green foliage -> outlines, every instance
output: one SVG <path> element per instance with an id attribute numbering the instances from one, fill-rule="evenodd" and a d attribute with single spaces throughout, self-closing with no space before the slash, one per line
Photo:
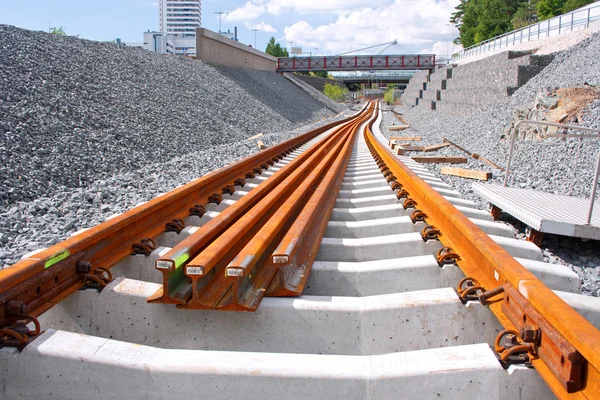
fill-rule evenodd
<path id="1" fill-rule="evenodd" d="M 395 100 L 394 97 L 394 88 L 393 84 L 390 88 L 390 85 L 388 85 L 388 89 L 385 91 L 384 96 L 384 101 L 386 101 L 389 105 L 393 104 Z"/>
<path id="2" fill-rule="evenodd" d="M 539 20 L 545 20 L 561 14 L 566 1 L 564 0 L 539 0 L 536 7 Z"/>
<path id="3" fill-rule="evenodd" d="M 64 26 L 59 26 L 61 27 L 55 27 L 51 28 L 50 33 L 60 36 L 66 36 L 66 33 L 63 27 Z"/>
<path id="4" fill-rule="evenodd" d="M 569 12 L 582 7 L 589 4 L 590 4 L 597 0 L 567 0 L 564 5 L 563 8 L 562 12 L 565 13 Z"/>
<path id="5" fill-rule="evenodd" d="M 537 0 L 537 12 L 540 20 L 546 20 L 562 14 L 567 13 L 574 10 L 592 3 L 596 0 Z"/>
<path id="6" fill-rule="evenodd" d="M 314 76 L 321 78 L 328 78 L 328 74 L 327 71 L 316 71 L 315 73 L 314 71 Z"/>
<path id="7" fill-rule="evenodd" d="M 277 43 L 274 37 L 272 37 L 269 41 L 266 48 L 265 53 L 271 55 L 275 57 L 289 57 L 289 54 L 286 48 L 282 47 L 278 41 Z"/>
<path id="8" fill-rule="evenodd" d="M 326 96 L 335 101 L 343 101 L 348 93 L 349 92 L 347 88 L 340 86 L 342 85 L 337 85 L 325 84 L 324 91 L 323 91 Z"/>
<path id="9" fill-rule="evenodd" d="M 535 2 L 520 5 L 515 13 L 512 17 L 511 22 L 514 29 L 519 29 L 528 26 L 537 22 L 537 18 L 536 7 Z"/>

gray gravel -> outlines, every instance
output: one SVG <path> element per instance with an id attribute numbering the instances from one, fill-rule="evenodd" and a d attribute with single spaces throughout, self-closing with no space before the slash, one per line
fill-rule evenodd
<path id="1" fill-rule="evenodd" d="M 333 111 L 294 84 L 274 73 L 214 67 L 196 60 L 158 55 L 143 50 L 69 37 L 61 37 L 0 24 L 0 155 L 3 167 L 0 171 L 0 268 L 15 262 L 26 252 L 57 243 L 77 230 L 95 225 L 111 215 L 123 212 L 138 204 L 256 151 L 256 143 L 244 140 L 258 133 L 265 133 L 261 139 L 268 146 L 309 130 L 338 118 Z"/>
<path id="2" fill-rule="evenodd" d="M 596 86 L 600 84 L 600 70 L 597 65 L 600 52 L 600 34 L 596 33 L 588 39 L 571 48 L 556 55 L 553 62 L 508 98 L 500 99 L 492 106 L 479 109 L 467 115 L 458 116 L 425 110 L 417 107 L 396 107 L 397 111 L 403 112 L 411 127 L 405 134 L 424 137 L 424 144 L 440 143 L 444 136 L 472 152 L 478 153 L 501 165 L 506 165 L 509 144 L 501 138 L 511 120 L 516 109 L 532 105 L 540 89 L 570 87 L 586 84 Z M 584 197 L 589 197 L 593 174 L 598 154 L 598 140 L 581 141 L 577 139 L 557 140 L 550 139 L 545 141 L 529 140 L 517 142 L 511 169 L 511 186 L 530 188 L 546 192 Z M 583 293 L 600 296 L 600 246 L 597 241 L 585 242 L 579 239 L 548 236 L 542 244 L 546 261 L 568 265 L 582 277 Z M 433 170 L 448 183 L 469 198 L 483 205 L 483 200 L 473 193 L 470 180 L 455 177 L 439 175 L 439 167 L 431 166 Z M 582 126 L 600 128 L 600 101 L 595 101 L 584 111 Z M 470 159 L 465 168 L 492 170 L 494 177 L 489 184 L 502 184 L 503 176 L 500 171 L 494 170 L 474 159 Z M 452 147 L 441 150 L 438 154 L 464 156 L 465 154 Z M 521 237 L 523 234 L 523 226 L 512 221 Z"/>

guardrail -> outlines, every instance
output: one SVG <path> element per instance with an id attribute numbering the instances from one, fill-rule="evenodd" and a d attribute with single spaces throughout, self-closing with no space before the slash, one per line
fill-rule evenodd
<path id="1" fill-rule="evenodd" d="M 545 21 L 492 38 L 462 50 L 452 55 L 452 62 L 460 61 L 469 57 L 508 47 L 513 45 L 540 39 L 541 38 L 560 35 L 581 28 L 588 28 L 591 23 L 595 21 L 600 21 L 600 4 L 576 10 Z"/>

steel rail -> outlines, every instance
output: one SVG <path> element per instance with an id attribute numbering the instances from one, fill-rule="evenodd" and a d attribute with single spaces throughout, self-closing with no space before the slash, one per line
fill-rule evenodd
<path id="1" fill-rule="evenodd" d="M 325 232 L 337 199 L 332 193 L 338 193 L 341 188 L 350 157 L 356 132 L 354 132 L 343 147 L 342 156 L 338 158 L 299 216 L 290 228 L 273 253 L 271 261 L 276 268 L 276 275 L 273 279 L 267 291 L 267 296 L 298 296 L 302 294 Z M 371 123 L 378 117 L 375 111 L 365 125 Z"/>
<path id="2" fill-rule="evenodd" d="M 178 308 L 199 309 L 214 309 L 244 311 L 255 311 L 274 274 L 273 268 L 269 268 L 268 257 L 278 242 L 277 237 L 285 231 L 298 215 L 298 211 L 306 201 L 336 158 L 340 157 L 342 148 L 357 127 L 372 111 L 370 110 L 351 123 L 339 129 L 325 145 L 318 143 L 313 146 L 319 150 L 315 154 L 300 165 L 291 162 L 280 170 L 293 170 L 294 181 L 284 181 L 204 249 L 191 261 L 185 267 L 185 275 L 192 280 L 192 298 Z"/>
<path id="3" fill-rule="evenodd" d="M 531 348 L 531 363 L 556 395 L 560 398 L 577 399 L 600 399 L 600 332 L 583 317 L 568 305 L 473 223 L 397 158 L 374 137 L 369 128 L 365 133 L 365 139 L 375 158 L 379 160 L 383 168 L 389 168 L 397 182 L 412 204 L 425 214 L 426 223 L 433 226 L 440 232 L 439 240 L 459 257 L 457 263 L 467 277 L 472 277 L 485 289 L 494 289 L 494 293 L 504 292 L 502 299 L 488 302 L 490 309 L 506 329 L 519 331 Z"/>
<path id="4" fill-rule="evenodd" d="M 209 246 L 222 235 L 245 214 L 273 191 L 283 193 L 278 186 L 283 184 L 295 186 L 303 176 L 303 171 L 307 171 L 311 162 L 325 155 L 329 147 L 335 143 L 338 133 L 334 132 L 323 140 L 319 146 L 313 146 L 278 171 L 263 183 L 237 201 L 199 229 L 175 246 L 156 261 L 156 269 L 163 274 L 163 286 L 147 301 L 153 303 L 176 304 L 185 304 L 192 295 L 192 288 L 197 280 L 195 275 L 205 275 L 203 271 L 196 269 L 200 274 L 190 274 L 191 278 L 186 278 L 185 269 L 190 260 L 195 257 Z M 336 128 L 338 132 L 353 122 L 358 116 L 350 121 L 342 123 Z M 300 165 L 301 171 L 295 171 Z M 207 267 L 206 274 L 209 272 Z"/>
<path id="5" fill-rule="evenodd" d="M 243 179 L 265 169 L 269 163 L 275 162 L 307 141 L 335 127 L 356 119 L 355 115 L 303 134 L 257 153 L 208 174 L 168 193 L 124 213 L 53 246 L 28 257 L 7 268 L 0 270 L 0 328 L 10 327 L 23 314 L 38 316 L 85 285 L 88 278 L 99 279 L 97 275 L 132 254 L 135 245 L 145 238 L 153 239 L 166 231 L 166 226 L 174 220 L 188 217 L 195 206 L 207 203 L 212 195 L 222 193 L 226 187 L 229 191 L 236 182 L 243 183 Z"/>

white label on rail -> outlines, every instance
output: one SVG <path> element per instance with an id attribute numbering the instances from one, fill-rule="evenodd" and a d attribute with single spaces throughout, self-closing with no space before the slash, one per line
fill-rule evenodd
<path id="1" fill-rule="evenodd" d="M 186 269 L 187 275 L 204 275 L 204 268 L 202 267 L 187 267 Z"/>

